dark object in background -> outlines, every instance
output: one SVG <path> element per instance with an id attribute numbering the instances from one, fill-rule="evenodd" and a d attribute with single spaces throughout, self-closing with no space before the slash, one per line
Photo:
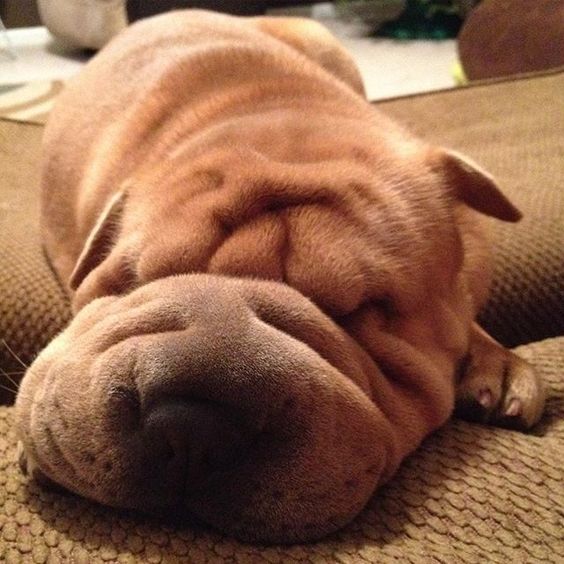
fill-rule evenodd
<path id="1" fill-rule="evenodd" d="M 431 39 L 438 40 L 456 37 L 463 23 L 464 19 L 471 9 L 479 0 L 407 0 L 405 10 L 398 19 L 385 23 L 378 31 L 377 35 L 401 39 Z"/>
<path id="2" fill-rule="evenodd" d="M 512 75 L 555 68 L 564 65 L 564 0 L 485 0 L 472 11 L 465 22 L 458 39 L 458 47 L 459 55 L 466 77 L 473 80 Z"/>
<path id="3" fill-rule="evenodd" d="M 41 25 L 36 0 L 0 0 L 0 17 L 7 28 L 11 28 L 37 26 Z"/>
<path id="4" fill-rule="evenodd" d="M 196 0 L 192 1 L 184 0 L 129 0 L 127 3 L 127 10 L 129 21 L 133 21 L 167 11 L 175 9 L 186 8 L 197 8 L 214 10 L 234 14 L 244 15 L 261 14 L 269 8 L 309 3 L 315 3 L 315 0 L 251 0 L 247 1 L 237 0 L 216 1 L 210 0 Z"/>
<path id="5" fill-rule="evenodd" d="M 479 0 L 335 0 L 338 14 L 346 18 L 358 18 L 376 35 L 402 40 L 413 39 L 429 39 L 438 40 L 450 37 L 456 37 L 466 16 Z"/>
<path id="6" fill-rule="evenodd" d="M 271 7 L 276 7 L 309 3 L 314 3 L 319 0 L 229 0 L 225 1 L 217 0 L 128 0 L 127 9 L 129 20 L 133 21 L 161 13 L 168 10 L 192 7 L 226 12 L 234 14 L 259 14 Z M 0 0 L 0 17 L 7 28 L 26 27 L 41 25 L 36 0 Z"/>

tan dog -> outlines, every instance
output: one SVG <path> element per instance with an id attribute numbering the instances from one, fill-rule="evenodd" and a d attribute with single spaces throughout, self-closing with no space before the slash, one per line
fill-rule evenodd
<path id="1" fill-rule="evenodd" d="M 188 10 L 136 23 L 108 45 L 67 88 L 53 113 L 45 135 L 42 216 L 46 246 L 55 269 L 71 291 L 76 318 L 42 353 L 25 376 L 17 401 L 17 418 L 28 471 L 105 504 L 157 512 L 182 510 L 227 533 L 249 540 L 291 542 L 318 538 L 350 521 L 423 438 L 450 418 L 455 402 L 472 417 L 527 428 L 538 420 L 544 403 L 541 384 L 530 367 L 484 334 L 472 321 L 487 295 L 489 269 L 487 248 L 474 210 L 513 222 L 520 216 L 487 174 L 459 155 L 425 145 L 379 113 L 364 99 L 360 76 L 347 54 L 321 25 L 300 19 L 239 18 Z"/>

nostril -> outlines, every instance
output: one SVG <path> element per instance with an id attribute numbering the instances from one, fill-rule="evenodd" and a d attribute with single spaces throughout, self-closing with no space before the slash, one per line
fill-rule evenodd
<path id="1" fill-rule="evenodd" d="M 248 443 L 249 435 L 242 422 L 225 408 L 211 402 L 188 399 L 175 398 L 162 401 L 149 410 L 144 426 L 145 446 L 149 457 L 161 471 L 162 477 L 169 487 L 177 489 L 181 487 L 189 490 L 198 486 L 214 471 L 234 463 L 243 453 Z"/>
<path id="2" fill-rule="evenodd" d="M 116 385 L 111 387 L 108 393 L 108 406 L 112 415 L 120 421 L 121 425 L 127 428 L 132 428 L 136 426 L 139 421 L 141 411 L 139 394 L 137 390 L 121 385 Z"/>

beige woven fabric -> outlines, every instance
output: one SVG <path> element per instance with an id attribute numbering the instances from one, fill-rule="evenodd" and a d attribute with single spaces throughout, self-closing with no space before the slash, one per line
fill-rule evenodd
<path id="1" fill-rule="evenodd" d="M 40 351 L 65 324 L 70 317 L 68 302 L 47 264 L 40 243 L 38 220 L 39 216 L 39 201 L 38 197 L 41 127 L 0 120 L 0 254 L 0 337 L 7 345 L 0 341 L 0 368 L 17 378 L 23 368 L 7 346 L 26 364 Z M 14 397 L 4 389 L 0 387 L 0 403 L 5 403 Z M 12 387 L 7 378 L 0 383 Z"/>
<path id="2" fill-rule="evenodd" d="M 246 545 L 194 527 L 177 529 L 105 509 L 72 496 L 49 493 L 26 481 L 15 464 L 15 439 L 10 409 L 0 407 L 0 559 L 13 564 L 24 562 L 88 562 L 241 563 L 340 562 L 344 564 L 363 562 L 385 563 L 406 562 L 417 564 L 435 562 L 502 563 L 547 562 L 560 563 L 564 561 L 562 480 L 564 471 L 564 383 L 560 372 L 564 362 L 564 337 L 526 346 L 518 352 L 536 362 L 551 389 L 547 414 L 533 436 L 456 421 L 449 424 L 429 439 L 402 467 L 398 475 L 372 499 L 364 513 L 345 529 L 323 541 L 309 545 L 262 547 Z"/>
<path id="3" fill-rule="evenodd" d="M 547 413 L 533 436 L 454 421 L 432 437 L 404 464 L 392 482 L 375 496 L 361 516 L 341 532 L 317 544 L 289 547 L 251 547 L 194 527 L 177 528 L 108 510 L 72 496 L 43 491 L 23 477 L 14 463 L 15 441 L 11 408 L 0 408 L 0 561 L 13 562 L 263 562 L 445 562 L 563 562 L 564 488 L 564 381 L 564 337 L 530 345 L 519 350 L 539 367 L 551 387 Z M 518 343 L 564 333 L 562 230 L 563 143 L 561 93 L 564 89 L 564 74 L 478 87 L 382 103 L 382 108 L 431 140 L 465 151 L 496 174 L 502 186 L 526 212 L 527 218 L 518 226 L 495 225 L 497 267 L 492 299 L 483 317 L 489 329 L 507 343 Z M 40 127 L 0 121 L 0 337 L 26 362 L 63 326 L 69 316 L 67 303 L 40 250 L 37 220 Z M 22 369 L 11 353 L 0 342 L 0 368 L 13 372 Z"/>

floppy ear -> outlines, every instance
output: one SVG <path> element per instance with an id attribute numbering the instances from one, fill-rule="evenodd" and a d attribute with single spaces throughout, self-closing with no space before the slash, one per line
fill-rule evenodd
<path id="1" fill-rule="evenodd" d="M 443 149 L 435 150 L 432 158 L 434 166 L 441 174 L 445 175 L 447 184 L 454 193 L 455 197 L 477 211 L 505 221 L 515 222 L 521 220 L 521 213 L 500 190 L 492 176 L 485 171 L 469 158 L 457 152 Z"/>
<path id="2" fill-rule="evenodd" d="M 115 237 L 117 234 L 125 200 L 125 191 L 121 190 L 113 195 L 103 210 L 88 237 L 69 280 L 69 285 L 72 290 L 76 290 L 88 274 L 94 269 L 101 264 L 108 255 L 114 243 Z"/>

